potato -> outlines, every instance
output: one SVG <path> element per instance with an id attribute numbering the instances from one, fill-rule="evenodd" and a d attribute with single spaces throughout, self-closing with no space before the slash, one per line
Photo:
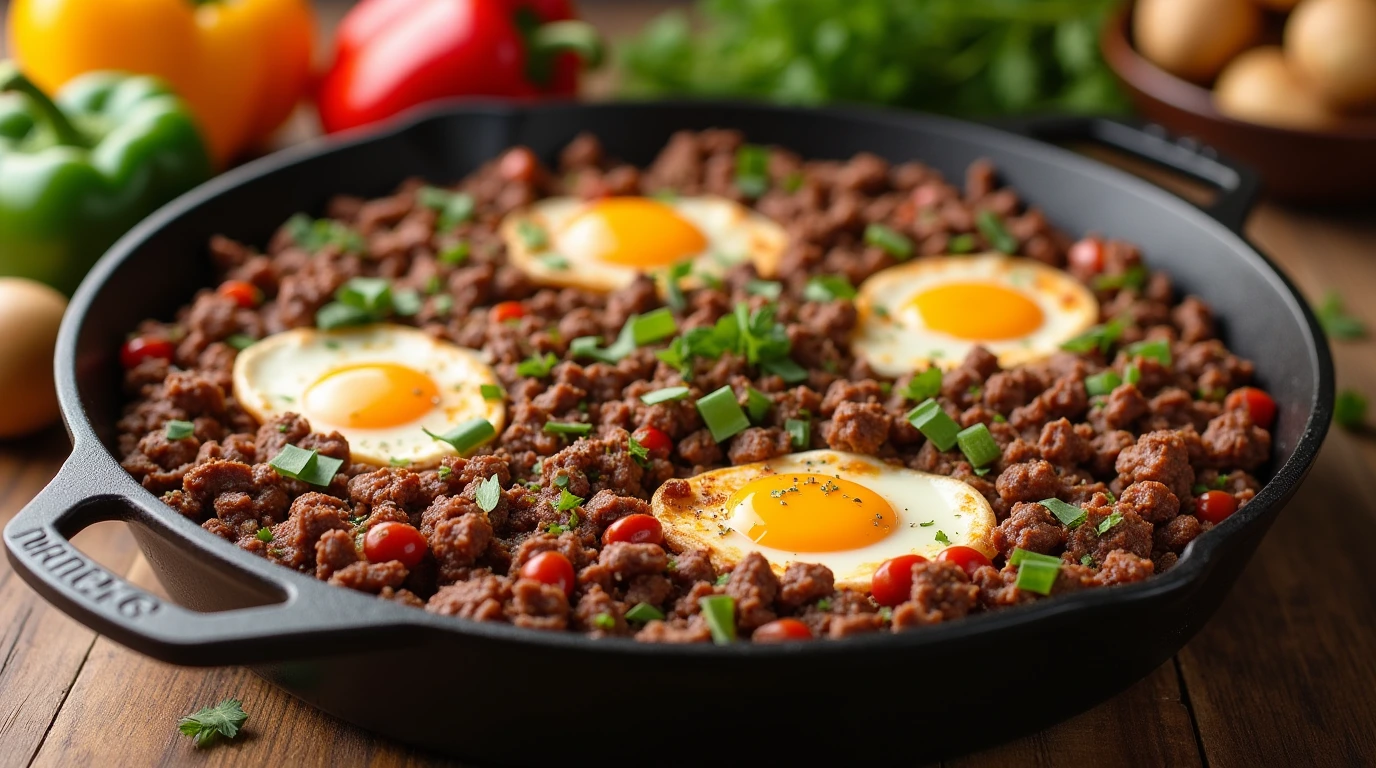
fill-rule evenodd
<path id="1" fill-rule="evenodd" d="M 1376 106 L 1376 0 L 1304 0 L 1290 17 L 1285 26 L 1283 43 L 1286 56 L 1298 72 L 1317 88 L 1326 102 L 1338 109 L 1357 110 Z"/>
<path id="2" fill-rule="evenodd" d="M 1262 33 L 1262 10 L 1251 0 L 1139 0 L 1134 9 L 1133 32 L 1138 50 L 1147 58 L 1164 69 L 1180 77 L 1202 83 L 1210 81 L 1230 59 L 1257 42 Z"/>
<path id="3" fill-rule="evenodd" d="M 1329 127 L 1339 119 L 1323 102 L 1312 88 L 1295 74 L 1288 64 L 1282 50 L 1276 46 L 1263 46 L 1246 52 L 1229 64 L 1219 76 L 1214 91 L 1214 102 L 1220 112 L 1236 119 L 1294 129 L 1321 129 Z"/>
<path id="4" fill-rule="evenodd" d="M 46 285 L 20 278 L 0 278 L 0 337 L 5 340 L 0 346 L 0 439 L 16 437 L 36 431 L 54 422 L 59 414 L 53 374 L 54 349 L 60 322 L 66 307 L 66 300 L 61 294 Z"/>

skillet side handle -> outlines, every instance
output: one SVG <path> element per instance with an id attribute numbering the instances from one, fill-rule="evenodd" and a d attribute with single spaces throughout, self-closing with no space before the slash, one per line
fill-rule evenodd
<path id="1" fill-rule="evenodd" d="M 120 479 L 110 475 L 122 469 L 86 450 L 76 449 L 51 483 L 5 527 L 3 537 L 8 558 L 16 573 L 53 605 L 82 623 L 132 649 L 165 662 L 194 666 L 234 665 L 277 662 L 308 654 L 326 639 L 330 644 L 373 641 L 377 624 L 376 609 L 359 610 L 357 605 L 342 606 L 335 599 L 300 599 L 293 584 L 272 577 L 279 566 L 265 562 L 263 572 L 258 574 L 286 599 L 282 603 L 211 613 L 194 612 L 143 590 L 97 564 L 71 544 L 70 537 L 95 522 L 111 520 L 137 521 L 154 529 L 166 529 L 166 524 L 151 518 L 130 501 L 110 492 Z"/>
<path id="2" fill-rule="evenodd" d="M 1013 118 L 995 123 L 997 127 L 1045 142 L 1088 142 L 1102 145 L 1150 162 L 1215 188 L 1219 194 L 1211 205 L 1199 206 L 1208 214 L 1232 230 L 1240 233 L 1261 187 L 1259 176 L 1249 168 L 1220 157 L 1216 150 L 1189 138 L 1173 138 L 1161 126 L 1099 117 L 1065 116 Z"/>

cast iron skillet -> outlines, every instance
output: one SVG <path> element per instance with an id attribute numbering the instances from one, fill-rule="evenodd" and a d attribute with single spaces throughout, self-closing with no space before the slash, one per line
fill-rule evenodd
<path id="1" fill-rule="evenodd" d="M 172 203 L 118 243 L 81 286 L 64 320 L 55 363 L 61 403 L 75 449 L 56 479 L 5 528 L 6 551 L 17 572 L 50 601 L 102 634 L 158 659 L 186 665 L 247 664 L 313 706 L 389 736 L 471 759 L 503 763 L 587 763 L 700 762 L 730 758 L 933 759 L 1031 732 L 1103 700 L 1151 671 L 1181 647 L 1211 614 L 1313 461 L 1331 416 L 1333 376 L 1329 352 L 1312 314 L 1287 280 L 1237 233 L 1256 185 L 1250 176 L 1207 153 L 1114 123 L 1084 119 L 1025 123 L 1022 130 L 1043 138 L 1097 140 L 1221 187 L 1219 203 L 1203 210 L 1129 175 L 1036 140 L 978 125 L 916 114 L 850 110 L 814 111 L 717 103 L 454 107 L 422 115 L 383 132 L 286 151 L 230 172 Z M 126 332 L 147 316 L 168 317 L 212 278 L 205 243 L 215 232 L 260 245 L 293 212 L 318 211 L 334 193 L 381 196 L 410 174 L 452 182 L 512 144 L 527 144 L 548 160 L 580 131 L 595 132 L 613 155 L 646 164 L 676 129 L 741 128 L 752 142 L 783 144 L 810 158 L 844 158 L 864 149 L 897 161 L 919 158 L 958 180 L 969 161 L 988 156 L 1023 195 L 1071 233 L 1095 230 L 1140 243 L 1152 264 L 1169 270 L 1181 289 L 1202 295 L 1215 307 L 1232 350 L 1255 361 L 1259 379 L 1279 404 L 1272 478 L 1249 506 L 1190 546 L 1172 571 L 1141 584 L 1086 592 L 909 633 L 775 647 L 660 646 L 531 631 L 436 616 L 315 581 L 233 547 L 171 511 L 120 469 L 110 450 L 122 400 L 117 350 Z M 82 527 L 109 518 L 127 521 L 175 605 L 148 594 L 91 562 L 67 542 Z"/>

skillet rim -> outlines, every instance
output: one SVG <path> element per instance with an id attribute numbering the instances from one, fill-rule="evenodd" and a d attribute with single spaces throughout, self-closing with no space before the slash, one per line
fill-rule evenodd
<path id="1" fill-rule="evenodd" d="M 467 638 L 570 651 L 726 660 L 767 656 L 813 657 L 841 653 L 934 647 L 972 635 L 994 634 L 1051 625 L 1066 614 L 1103 612 L 1110 607 L 1169 600 L 1199 588 L 1218 560 L 1218 550 L 1236 545 L 1242 529 L 1279 510 L 1290 500 L 1314 462 L 1330 424 L 1334 395 L 1334 372 L 1330 350 L 1314 314 L 1290 279 L 1243 235 L 1182 198 L 1140 177 L 1049 143 L 990 126 L 936 115 L 867 106 L 794 107 L 735 100 L 682 99 L 591 103 L 563 102 L 527 103 L 451 100 L 413 110 L 381 125 L 319 138 L 267 155 L 222 174 L 164 206 L 125 235 L 102 257 L 79 287 L 62 322 L 55 354 L 55 373 L 63 421 L 73 442 L 72 456 L 104 463 L 103 474 L 120 475 L 119 486 L 100 494 L 129 508 L 156 521 L 158 532 L 212 560 L 217 570 L 246 574 L 277 589 L 285 599 L 261 607 L 289 609 L 312 598 L 312 591 L 329 589 L 333 599 L 346 599 L 368 620 L 348 629 L 324 629 L 323 636 L 354 631 L 408 628 L 427 633 L 456 633 Z M 650 644 L 627 638 L 590 638 L 578 633 L 530 630 L 500 623 L 468 621 L 432 614 L 331 585 L 242 551 L 174 512 L 130 476 L 99 437 L 82 404 L 77 361 L 78 342 L 92 306 L 113 273 L 168 224 L 229 190 L 259 182 L 293 165 L 425 129 L 429 123 L 485 117 L 535 119 L 565 111 L 649 111 L 687 108 L 782 114 L 801 120 L 830 119 L 952 135 L 1001 151 L 1036 157 L 1062 165 L 1089 179 L 1152 200 L 1172 214 L 1212 231 L 1263 275 L 1299 325 L 1316 385 L 1305 426 L 1289 459 L 1276 469 L 1255 498 L 1221 525 L 1222 534 L 1195 538 L 1172 569 L 1140 583 L 1077 592 L 905 633 L 873 633 L 838 641 L 776 645 Z M 300 637 L 314 636 L 308 627 L 281 633 Z M 296 657 L 326 655 L 317 650 Z"/>

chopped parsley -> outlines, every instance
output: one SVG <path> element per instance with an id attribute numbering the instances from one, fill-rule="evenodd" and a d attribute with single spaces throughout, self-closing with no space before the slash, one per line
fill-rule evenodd
<path id="1" fill-rule="evenodd" d="M 489 401 L 500 401 L 505 399 L 505 392 L 501 386 L 492 384 L 480 384 L 480 394 L 483 399 Z"/>
<path id="2" fill-rule="evenodd" d="M 417 191 L 416 200 L 420 205 L 434 210 L 439 214 L 436 225 L 439 230 L 446 231 L 472 219 L 475 211 L 475 200 L 470 194 L 454 192 L 426 185 Z"/>
<path id="3" fill-rule="evenodd" d="M 304 214 L 295 214 L 284 225 L 285 232 L 297 246 L 313 254 L 331 246 L 337 248 L 340 252 L 358 255 L 364 255 L 366 251 L 366 241 L 358 232 L 333 219 L 313 219 Z"/>
<path id="4" fill-rule="evenodd" d="M 643 467 L 648 465 L 650 461 L 649 449 L 642 444 L 632 435 L 628 441 L 628 451 L 636 462 Z"/>
<path id="5" fill-rule="evenodd" d="M 832 607 L 832 602 L 830 598 L 821 598 L 816 603 L 816 607 L 818 611 L 825 612 L 829 612 Z"/>
<path id="6" fill-rule="evenodd" d="M 950 547 L 951 542 L 946 534 L 942 530 L 938 530 L 934 537 L 934 541 Z"/>
<path id="7" fill-rule="evenodd" d="M 521 219 L 516 226 L 516 233 L 526 248 L 532 251 L 539 251 L 545 249 L 548 245 L 548 234 L 544 228 L 527 219 Z"/>
<path id="8" fill-rule="evenodd" d="M 666 302 L 673 311 L 681 311 L 685 309 L 687 304 L 679 281 L 691 274 L 693 265 L 691 261 L 683 261 L 674 265 L 667 271 L 665 280 Z"/>
<path id="9" fill-rule="evenodd" d="M 441 465 L 437 470 L 437 475 L 440 480 L 446 480 L 453 472 L 452 468 L 446 465 Z"/>
<path id="10" fill-rule="evenodd" d="M 720 574 L 714 582 L 715 586 L 725 586 L 729 582 L 730 578 L 730 572 Z"/>
<path id="11" fill-rule="evenodd" d="M 165 435 L 168 440 L 182 440 L 192 436 L 194 433 L 194 423 L 180 420 L 171 420 L 166 423 L 165 430 Z"/>
<path id="12" fill-rule="evenodd" d="M 475 491 L 475 500 L 480 509 L 489 513 L 493 511 L 500 501 L 502 491 L 498 475 L 494 474 L 485 480 L 481 481 Z"/>
<path id="13" fill-rule="evenodd" d="M 412 291 L 399 292 L 394 296 L 390 281 L 384 278 L 355 277 L 346 282 L 336 291 L 333 301 L 323 306 L 316 314 L 316 324 L 319 329 L 326 330 L 370 324 L 386 319 L 393 312 L 404 315 L 417 313 L 420 308 L 420 297 Z"/>
<path id="14" fill-rule="evenodd" d="M 273 541 L 274 535 L 270 527 L 262 527 L 256 531 L 255 537 L 258 541 L 267 542 Z"/>
<path id="15" fill-rule="evenodd" d="M 597 613 L 594 617 L 592 622 L 595 627 L 602 630 L 611 630 L 615 628 L 616 624 L 616 620 L 611 614 L 605 613 Z"/>
<path id="16" fill-rule="evenodd" d="M 439 257 L 440 263 L 450 266 L 457 266 L 465 262 L 471 254 L 471 247 L 468 241 L 460 241 L 440 252 Z"/>
<path id="17" fill-rule="evenodd" d="M 560 496 L 556 504 L 556 510 L 562 512 L 572 510 L 579 506 L 584 500 L 584 499 L 571 493 L 565 488 L 561 488 Z M 571 519 L 569 524 L 571 527 L 577 524 L 576 513 Z"/>
<path id="18" fill-rule="evenodd" d="M 1365 423 L 1368 406 L 1367 399 L 1360 393 L 1351 389 L 1344 389 L 1339 392 L 1334 404 L 1333 419 L 1338 425 L 1347 429 L 1358 429 Z"/>
<path id="19" fill-rule="evenodd" d="M 1083 566 L 1092 567 L 1094 566 L 1094 560 L 1091 555 L 1085 554 L 1087 555 L 1083 555 L 1080 561 Z"/>
<path id="20" fill-rule="evenodd" d="M 237 699 L 227 699 L 212 707 L 205 707 L 178 720 L 178 729 L 182 734 L 193 737 L 193 745 L 198 748 L 210 745 L 219 738 L 233 739 L 237 736 L 248 716 L 242 708 L 242 702 Z"/>
<path id="21" fill-rule="evenodd" d="M 1325 332 L 1330 338 L 1348 340 L 1364 338 L 1369 333 L 1364 323 L 1358 318 L 1347 313 L 1341 295 L 1336 291 L 1328 291 L 1316 311 L 1318 319 Z"/>
<path id="22" fill-rule="evenodd" d="M 1115 510 L 1099 523 L 1096 530 L 1099 535 L 1103 535 L 1123 520 L 1123 515 Z"/>
<path id="23" fill-rule="evenodd" d="M 1149 273 L 1145 267 L 1139 264 L 1131 267 L 1121 273 L 1109 275 L 1100 275 L 1095 277 L 1092 284 L 1096 290 L 1131 289 L 1139 290 L 1144 287 L 1149 277 Z"/>

